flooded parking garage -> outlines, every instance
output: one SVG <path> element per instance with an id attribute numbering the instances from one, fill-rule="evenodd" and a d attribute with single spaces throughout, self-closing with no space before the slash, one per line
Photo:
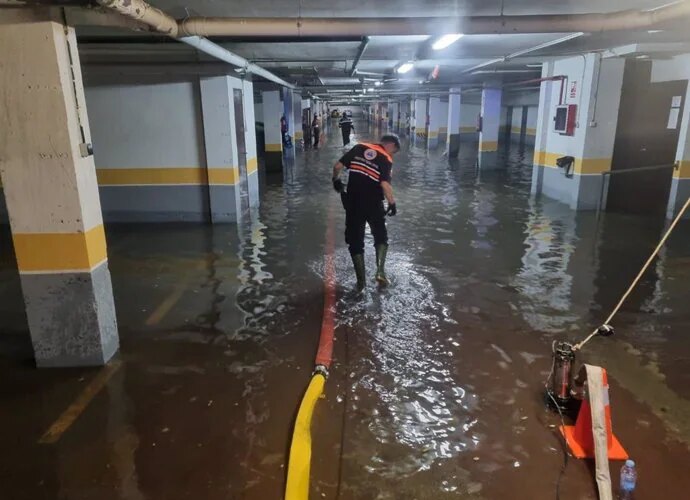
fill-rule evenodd
<path id="1" fill-rule="evenodd" d="M 688 313 L 690 254 L 690 53 L 687 29 L 690 0 L 468 1 L 388 0 L 365 2 L 238 0 L 233 2 L 153 0 L 0 0 L 0 387 L 1 497 L 15 499 L 444 499 L 640 499 L 687 496 L 690 440 Z"/>
<path id="2" fill-rule="evenodd" d="M 31 353 L 8 233 L 3 235 L 2 295 L 5 356 L 2 366 L 4 412 L 1 467 L 6 498 L 280 498 L 284 487 L 287 453 L 294 416 L 309 378 L 321 321 L 324 239 L 328 225 L 336 227 L 337 314 L 334 365 L 313 421 L 312 498 L 553 498 L 563 458 L 557 415 L 544 405 L 543 386 L 549 368 L 552 339 L 579 340 L 602 321 L 657 242 L 666 224 L 657 218 L 615 214 L 574 213 L 559 203 L 529 197 L 532 149 L 513 145 L 499 151 L 505 170 L 478 172 L 474 144 L 463 145 L 459 159 L 450 161 L 441 153 L 404 145 L 395 162 L 395 183 L 400 213 L 390 220 L 389 289 L 379 290 L 371 283 L 360 298 L 353 292 L 354 278 L 342 235 L 344 219 L 339 199 L 330 187 L 330 167 L 343 153 L 334 127 L 321 150 L 298 152 L 284 179 L 267 176 L 262 207 L 238 226 L 164 225 L 111 225 L 107 234 L 122 347 L 113 370 L 74 420 L 64 413 L 81 405 L 84 392 L 102 372 L 91 369 L 36 371 L 30 361 Z M 688 487 L 687 469 L 690 432 L 686 366 L 690 347 L 682 334 L 688 325 L 686 280 L 690 271 L 690 242 L 684 221 L 616 321 L 616 336 L 591 342 L 581 357 L 609 369 L 614 430 L 640 468 L 639 497 L 681 496 Z M 587 462 L 571 460 L 562 479 L 561 498 L 596 498 L 596 486 Z M 377 136 L 381 131 L 357 122 L 361 139 Z M 41 441 L 58 422 L 55 442 Z M 373 270 L 373 251 L 367 242 L 368 268 Z"/>

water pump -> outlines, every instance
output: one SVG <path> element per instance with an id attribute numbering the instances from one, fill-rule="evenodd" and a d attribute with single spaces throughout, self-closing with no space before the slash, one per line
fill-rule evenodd
<path id="1" fill-rule="evenodd" d="M 596 329 L 593 333 L 580 343 L 574 345 L 568 342 L 562 341 L 556 341 L 553 343 L 552 364 L 552 369 L 546 384 L 547 395 L 551 403 L 555 405 L 560 409 L 565 409 L 571 401 L 576 391 L 573 390 L 573 377 L 576 354 L 585 344 L 595 336 L 610 336 L 614 334 L 614 330 L 612 326 L 605 324 Z"/>

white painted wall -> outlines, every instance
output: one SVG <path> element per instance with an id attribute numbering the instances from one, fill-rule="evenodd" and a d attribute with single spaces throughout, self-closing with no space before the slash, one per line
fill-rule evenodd
<path id="1" fill-rule="evenodd" d="M 548 100 L 549 105 L 545 112 L 545 122 L 541 124 L 545 127 L 545 136 L 540 146 L 542 150 L 562 155 L 568 155 L 578 158 L 612 158 L 623 77 L 624 59 L 606 59 L 601 62 L 595 108 L 594 97 L 597 82 L 594 81 L 595 69 L 599 63 L 597 53 L 554 61 L 553 76 L 566 75 L 568 79 L 564 93 L 564 104 L 578 104 L 577 117 L 577 125 L 573 136 L 562 135 L 553 130 L 553 121 L 560 95 L 561 82 L 546 82 L 541 85 L 544 91 L 550 93 Z M 573 83 L 578 87 L 575 95 L 571 96 L 570 88 Z"/>
<path id="2" fill-rule="evenodd" d="M 654 83 L 659 82 L 690 79 L 690 54 L 682 54 L 666 60 L 653 60 L 652 67 L 651 81 Z"/>
<path id="3" fill-rule="evenodd" d="M 95 158 L 97 168 L 170 167 L 194 167 L 205 166 L 199 86 L 197 81 L 169 82 L 150 81 L 127 84 L 87 86 L 85 90 Z"/>
<path id="4" fill-rule="evenodd" d="M 478 104 L 469 104 L 462 101 L 461 107 L 460 118 L 460 122 L 461 132 L 466 133 L 472 132 L 476 132 L 477 120 L 481 110 L 481 106 Z"/>

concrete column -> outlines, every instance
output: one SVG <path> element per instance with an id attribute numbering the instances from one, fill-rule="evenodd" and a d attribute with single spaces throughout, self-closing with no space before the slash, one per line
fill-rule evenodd
<path id="1" fill-rule="evenodd" d="M 449 159 L 458 157 L 460 148 L 461 118 L 461 92 L 459 88 L 451 88 L 449 94 L 447 126 L 447 150 Z"/>
<path id="2" fill-rule="evenodd" d="M 690 196 L 690 100 L 690 86 L 688 86 L 684 100 L 684 104 L 678 146 L 676 154 L 676 167 L 673 172 L 673 176 L 667 209 L 667 218 L 671 219 L 675 217 L 682 206 Z M 690 213 L 686 212 L 684 218 L 690 218 Z"/>
<path id="3" fill-rule="evenodd" d="M 482 92 L 481 106 L 482 126 L 479 139 L 479 165 L 480 169 L 494 169 L 498 167 L 498 145 L 501 107 L 502 93 L 501 89 L 485 87 Z"/>
<path id="4" fill-rule="evenodd" d="M 554 96 L 552 89 L 554 82 L 548 81 L 542 81 L 540 84 L 540 91 L 537 115 L 537 127 L 535 137 L 535 142 L 531 193 L 534 197 L 542 193 L 544 171 L 543 164 L 546 156 L 542 154 L 546 147 L 550 123 L 549 122 L 550 113 Z M 552 61 L 544 61 L 542 65 L 542 79 L 551 78 L 554 76 L 554 71 L 555 63 Z M 560 85 L 556 81 L 555 85 Z M 558 95 L 554 98 L 558 99 Z"/>
<path id="5" fill-rule="evenodd" d="M 444 113 L 444 108 L 439 97 L 431 97 L 429 100 L 429 121 L 428 142 L 428 147 L 433 148 L 438 147 L 440 130 L 442 125 L 447 122 L 447 117 Z"/>
<path id="6" fill-rule="evenodd" d="M 449 102 L 447 101 L 441 100 L 440 104 L 441 114 L 441 122 L 439 128 L 439 133 L 438 140 L 439 144 L 445 145 L 447 141 L 448 130 L 447 126 L 448 124 Z"/>
<path id="7" fill-rule="evenodd" d="M 413 139 L 416 145 L 426 146 L 427 136 L 428 138 L 427 123 L 427 106 L 428 102 L 426 98 L 416 98 L 414 101 L 414 120 L 413 124 L 414 130 L 414 135 Z"/>
<path id="8" fill-rule="evenodd" d="M 554 116 L 561 97 L 561 81 L 542 82 L 535 149 L 535 165 L 533 172 L 532 192 L 566 203 L 574 210 L 590 210 L 598 208 L 604 180 L 601 174 L 611 169 L 625 63 L 624 59 L 604 59 L 598 54 L 587 54 L 583 57 L 579 56 L 555 61 L 553 65 L 553 75 L 565 75 L 568 79 L 568 88 L 563 90 L 563 104 L 577 105 L 576 126 L 571 136 L 554 131 Z M 557 166 L 557 159 L 564 156 L 573 156 L 574 162 L 571 174 L 566 175 L 565 170 Z M 545 65 L 542 72 L 549 72 L 549 66 Z"/>
<path id="9" fill-rule="evenodd" d="M 282 96 L 283 112 L 282 114 L 284 115 L 287 121 L 288 127 L 288 134 L 294 143 L 295 129 L 293 109 L 293 93 L 290 89 L 286 88 L 282 88 L 281 91 Z"/>
<path id="10" fill-rule="evenodd" d="M 257 146 L 255 124 L 255 109 L 253 84 L 251 81 L 234 79 L 235 81 L 240 83 L 243 90 L 244 131 L 246 155 L 246 163 L 249 203 L 250 208 L 257 208 L 260 204 L 259 177 L 258 171 Z"/>
<path id="11" fill-rule="evenodd" d="M 74 29 L 63 26 L 59 9 L 23 11 L 4 10 L 0 22 L 0 96 L 0 114 L 4 121 L 0 134 L 0 167 L 30 332 L 37 366 L 52 367 L 104 365 L 118 349 L 118 335 L 94 159 L 87 146 L 91 140 Z"/>
<path id="12" fill-rule="evenodd" d="M 279 91 L 264 91 L 262 95 L 263 99 L 264 132 L 265 136 L 265 160 L 267 172 L 281 172 L 283 167 L 283 160 L 282 156 L 283 148 L 282 137 L 280 129 L 280 119 L 284 112 Z"/>
<path id="13" fill-rule="evenodd" d="M 230 78 L 226 76 L 202 77 L 200 82 L 204 137 L 207 163 L 207 172 L 211 219 L 213 223 L 226 222 L 235 222 L 240 213 L 239 170 L 239 161 L 236 134 L 235 113 L 232 88 L 230 82 Z"/>
<path id="14" fill-rule="evenodd" d="M 389 102 L 389 111 L 391 123 L 391 127 L 392 131 L 398 131 L 399 113 L 399 102 Z"/>
<path id="15" fill-rule="evenodd" d="M 292 118 L 294 134 L 293 136 L 294 138 L 295 146 L 303 139 L 302 122 L 302 99 L 300 91 L 291 91 L 293 103 L 292 106 L 292 112 L 293 116 Z"/>

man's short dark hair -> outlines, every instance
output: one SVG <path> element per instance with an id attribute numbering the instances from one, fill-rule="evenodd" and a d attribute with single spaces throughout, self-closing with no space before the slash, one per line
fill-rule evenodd
<path id="1" fill-rule="evenodd" d="M 399 151 L 401 147 L 398 135 L 394 134 L 386 134 L 381 137 L 380 141 L 381 145 L 387 143 L 394 144 Z"/>

